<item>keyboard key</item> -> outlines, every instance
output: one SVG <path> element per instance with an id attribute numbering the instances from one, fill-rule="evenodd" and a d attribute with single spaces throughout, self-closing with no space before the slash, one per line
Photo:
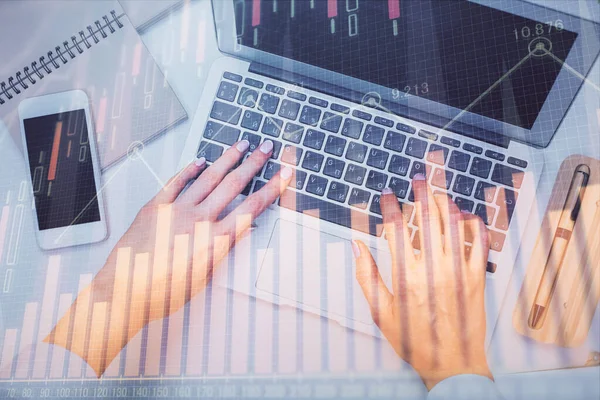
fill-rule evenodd
<path id="1" fill-rule="evenodd" d="M 301 142 L 304 131 L 304 129 L 302 126 L 291 123 L 286 123 L 282 137 L 284 140 L 292 142 L 297 144 Z"/>
<path id="2" fill-rule="evenodd" d="M 213 162 L 217 160 L 221 156 L 223 152 L 223 147 L 206 141 L 202 141 L 199 146 L 197 156 L 198 158 L 205 157 L 208 162 Z"/>
<path id="3" fill-rule="evenodd" d="M 495 225 L 495 227 L 501 230 L 507 230 L 510 224 L 516 205 L 518 197 L 517 193 L 509 189 L 501 187 L 498 192 L 496 203 L 499 207 L 498 212 L 498 216 Z"/>
<path id="4" fill-rule="evenodd" d="M 416 130 L 414 127 L 401 123 L 399 123 L 396 125 L 396 129 L 400 130 L 400 131 L 408 133 L 413 134 L 417 131 Z"/>
<path id="5" fill-rule="evenodd" d="M 402 202 L 400 202 L 400 205 L 403 216 L 407 224 L 408 223 L 409 223 L 411 219 L 414 210 L 414 206 L 408 203 Z"/>
<path id="6" fill-rule="evenodd" d="M 365 159 L 367 151 L 367 146 L 351 141 L 346 152 L 345 158 L 360 163 L 362 163 Z"/>
<path id="7" fill-rule="evenodd" d="M 348 114 L 350 110 L 350 108 L 345 106 L 334 103 L 332 103 L 330 107 L 331 109 L 331 110 L 345 114 Z"/>
<path id="8" fill-rule="evenodd" d="M 436 168 L 433 173 L 432 177 L 431 184 L 437 187 L 442 188 L 447 190 L 450 189 L 451 184 L 453 176 L 453 173 L 449 171 L 442 168 Z"/>
<path id="9" fill-rule="evenodd" d="M 350 186 L 337 182 L 332 182 L 330 186 L 327 194 L 327 198 L 339 202 L 344 203 Z"/>
<path id="10" fill-rule="evenodd" d="M 364 112 L 360 110 L 353 110 L 352 114 L 354 117 L 368 121 L 369 121 L 372 119 L 372 115 L 368 113 Z"/>
<path id="11" fill-rule="evenodd" d="M 303 189 L 307 176 L 307 172 L 296 169 L 294 177 L 293 177 L 288 186 L 293 187 L 294 187 L 299 190 Z"/>
<path id="12" fill-rule="evenodd" d="M 529 162 L 512 157 L 508 157 L 507 163 L 508 161 L 508 163 L 521 168 L 526 168 Z"/>
<path id="13" fill-rule="evenodd" d="M 389 156 L 389 153 L 383 151 L 378 149 L 373 148 L 369 151 L 369 155 L 367 161 L 367 165 L 376 168 L 384 170 Z"/>
<path id="14" fill-rule="evenodd" d="M 410 183 L 407 181 L 399 178 L 393 177 L 390 180 L 388 187 L 393 191 L 396 196 L 396 197 L 404 199 L 406 197 Z"/>
<path id="15" fill-rule="evenodd" d="M 456 196 L 455 202 L 460 211 L 466 211 L 470 213 L 473 211 L 474 203 L 473 201 L 460 197 Z"/>
<path id="16" fill-rule="evenodd" d="M 475 183 L 475 179 L 467 176 L 461 175 L 457 175 L 453 188 L 453 191 L 459 194 L 465 195 L 466 196 L 470 196 L 472 192 Z"/>
<path id="17" fill-rule="evenodd" d="M 362 185 L 366 172 L 365 168 L 353 164 L 349 164 L 345 174 L 344 179 L 347 182 L 349 182 L 359 186 Z"/>
<path id="18" fill-rule="evenodd" d="M 256 90 L 245 87 L 243 87 L 240 91 L 238 98 L 238 104 L 243 105 L 247 107 L 254 108 L 259 98 L 258 93 Z"/>
<path id="19" fill-rule="evenodd" d="M 489 230 L 490 238 L 489 247 L 490 245 L 490 250 L 496 251 L 498 252 L 502 251 L 506 236 L 505 234 L 493 230 Z"/>
<path id="20" fill-rule="evenodd" d="M 272 114 L 276 114 L 275 113 L 280 101 L 279 97 L 266 93 L 262 93 L 259 103 L 259 110 Z"/>
<path id="21" fill-rule="evenodd" d="M 425 138 L 429 140 L 435 141 L 438 139 L 438 135 L 432 132 L 427 131 L 423 130 L 420 130 L 418 134 L 421 137 Z"/>
<path id="22" fill-rule="evenodd" d="M 410 138 L 407 144 L 406 153 L 410 156 L 415 157 L 421 159 L 423 158 L 427 147 L 427 142 L 414 138 Z"/>
<path id="23" fill-rule="evenodd" d="M 374 120 L 375 123 L 381 125 L 385 126 L 390 128 L 394 126 L 394 122 L 392 120 L 385 118 L 377 116 L 376 116 Z"/>
<path id="24" fill-rule="evenodd" d="M 410 172 L 409 176 L 411 179 L 417 174 L 422 174 L 426 176 L 427 177 L 429 177 L 431 169 L 431 166 L 418 161 L 414 161 Z"/>
<path id="25" fill-rule="evenodd" d="M 264 138 L 263 141 L 270 140 L 273 144 L 273 148 L 272 153 L 270 158 L 273 159 L 277 159 L 281 150 L 282 144 L 281 142 L 273 140 L 269 138 Z"/>
<path id="26" fill-rule="evenodd" d="M 278 115 L 287 119 L 294 120 L 297 118 L 298 113 L 300 109 L 300 104 L 286 99 L 282 101 L 282 103 Z M 288 94 L 289 96 L 289 91 Z"/>
<path id="27" fill-rule="evenodd" d="M 323 173 L 326 175 L 337 179 L 341 178 L 343 170 L 345 166 L 345 162 L 339 159 L 331 158 L 333 157 L 328 157 L 326 161 Z"/>
<path id="28" fill-rule="evenodd" d="M 288 97 L 292 98 L 293 99 L 301 101 L 305 101 L 307 97 L 306 95 L 298 92 L 292 91 L 288 91 Z"/>
<path id="29" fill-rule="evenodd" d="M 370 212 L 375 213 L 379 215 L 383 215 L 382 214 L 380 203 L 380 200 L 381 196 L 379 195 L 374 195 L 370 208 L 369 207 Z"/>
<path id="30" fill-rule="evenodd" d="M 463 145 L 463 149 L 469 152 L 475 153 L 476 154 L 482 154 L 483 150 L 483 148 L 467 143 L 464 143 Z"/>
<path id="31" fill-rule="evenodd" d="M 259 128 L 262 121 L 262 115 L 258 113 L 248 110 L 246 110 L 243 116 L 241 126 L 244 128 L 249 129 L 257 132 Z"/>
<path id="32" fill-rule="evenodd" d="M 310 175 L 307 182 L 306 191 L 319 196 L 323 196 L 328 183 L 327 179 L 314 175 Z"/>
<path id="33" fill-rule="evenodd" d="M 269 180 L 278 173 L 281 168 L 281 164 L 275 162 L 269 161 L 266 166 L 265 169 L 263 176 L 266 180 Z"/>
<path id="34" fill-rule="evenodd" d="M 494 151 L 490 150 L 486 150 L 485 155 L 487 157 L 494 159 L 498 161 L 504 161 L 505 157 L 505 155 L 501 153 Z"/>
<path id="35" fill-rule="evenodd" d="M 279 137 L 281 130 L 283 126 L 283 121 L 279 119 L 270 117 L 266 117 L 261 132 L 267 135 L 274 137 Z"/>
<path id="36" fill-rule="evenodd" d="M 490 203 L 493 202 L 497 187 L 495 185 L 485 182 L 479 182 L 476 187 L 474 195 L 476 199 Z"/>
<path id="37" fill-rule="evenodd" d="M 493 181 L 511 187 L 518 189 L 521 187 L 523 180 L 524 176 L 524 172 L 501 164 L 496 164 L 493 171 L 491 179 Z"/>
<path id="38" fill-rule="evenodd" d="M 254 193 L 258 191 L 263 187 L 265 186 L 267 182 L 260 180 L 256 180 L 256 181 L 253 188 L 252 193 Z"/>
<path id="39" fill-rule="evenodd" d="M 230 82 L 222 81 L 217 92 L 217 97 L 224 100 L 231 102 L 235 100 L 239 86 Z"/>
<path id="40" fill-rule="evenodd" d="M 392 131 L 388 131 L 384 144 L 384 147 L 393 151 L 400 152 L 402 151 L 406 138 L 406 136 L 400 133 L 394 132 Z"/>
<path id="41" fill-rule="evenodd" d="M 348 203 L 349 205 L 354 206 L 361 209 L 366 209 L 370 198 L 370 193 L 366 191 L 356 188 L 352 188 L 349 198 Z"/>
<path id="42" fill-rule="evenodd" d="M 387 171 L 403 176 L 407 174 L 410 164 L 410 159 L 397 155 L 393 155 L 391 159 L 390 164 Z"/>
<path id="43" fill-rule="evenodd" d="M 378 146 L 381 144 L 385 131 L 383 128 L 368 124 L 366 127 L 365 132 L 363 136 L 363 141 Z"/>
<path id="44" fill-rule="evenodd" d="M 263 82 L 247 77 L 244 82 L 246 85 L 261 89 L 262 89 L 264 85 Z"/>
<path id="45" fill-rule="evenodd" d="M 359 121 L 351 119 L 346 119 L 343 126 L 342 131 L 342 135 L 345 136 L 350 137 L 354 139 L 359 139 L 364 123 Z"/>
<path id="46" fill-rule="evenodd" d="M 300 148 L 290 145 L 285 145 L 281 157 L 281 161 L 285 163 L 297 166 L 299 163 L 302 156 L 303 150 Z"/>
<path id="47" fill-rule="evenodd" d="M 342 138 L 330 135 L 329 135 L 327 139 L 324 151 L 327 153 L 341 157 L 344 151 L 346 140 Z"/>
<path id="48" fill-rule="evenodd" d="M 325 134 L 321 132 L 312 129 L 308 129 L 304 140 L 303 145 L 310 148 L 320 150 L 323 144 L 325 138 Z"/>
<path id="49" fill-rule="evenodd" d="M 338 132 L 342 122 L 342 117 L 341 115 L 329 112 L 325 112 L 321 123 L 320 128 L 330 132 L 336 133 Z"/>
<path id="50" fill-rule="evenodd" d="M 484 204 L 478 203 L 475 210 L 475 215 L 478 215 L 483 221 L 486 225 L 491 225 L 492 222 L 495 214 L 495 210 L 493 207 L 487 206 Z"/>
<path id="51" fill-rule="evenodd" d="M 251 193 L 251 189 L 254 182 L 252 179 L 246 186 L 241 193 L 243 195 L 247 196 Z"/>
<path id="52" fill-rule="evenodd" d="M 322 164 L 324 160 L 324 156 L 320 154 L 309 151 L 307 151 L 302 164 L 302 168 L 315 172 L 319 172 L 321 168 Z"/>
<path id="53" fill-rule="evenodd" d="M 434 143 L 430 145 L 427 155 L 427 160 L 433 163 L 440 165 L 445 165 L 446 160 L 449 152 L 448 148 L 438 145 Z"/>
<path id="54" fill-rule="evenodd" d="M 492 162 L 478 157 L 474 157 L 470 170 L 470 174 L 482 178 L 487 179 L 491 170 Z"/>
<path id="55" fill-rule="evenodd" d="M 259 145 L 261 141 L 261 137 L 259 135 L 248 132 L 244 132 L 242 136 L 241 140 L 246 140 L 250 143 L 248 151 L 253 152 Z"/>
<path id="56" fill-rule="evenodd" d="M 372 190 L 375 190 L 381 192 L 386 186 L 387 181 L 388 177 L 387 175 L 376 171 L 371 170 L 368 174 L 366 183 L 366 187 Z"/>
<path id="57" fill-rule="evenodd" d="M 302 213 L 308 214 L 328 222 L 353 229 L 376 236 L 381 236 L 383 229 L 383 222 L 381 218 L 371 215 L 365 215 L 365 219 L 357 218 L 352 218 L 352 212 L 350 208 L 334 203 L 310 196 L 302 193 L 286 190 L 280 198 L 280 206 Z M 310 179 L 314 176 L 311 175 L 307 188 L 310 184 Z"/>
<path id="58" fill-rule="evenodd" d="M 285 93 L 285 89 L 281 87 L 270 84 L 267 84 L 266 86 L 266 90 L 273 93 L 280 95 L 282 95 Z"/>
<path id="59" fill-rule="evenodd" d="M 223 77 L 223 78 L 237 82 L 241 82 L 242 80 L 242 76 L 229 72 L 224 72 Z"/>
<path id="60" fill-rule="evenodd" d="M 215 101 L 212 108 L 211 112 L 210 117 L 217 120 L 235 125 L 237 125 L 239 121 L 241 113 L 241 108 L 225 103 Z"/>
<path id="61" fill-rule="evenodd" d="M 316 127 L 319 121 L 321 113 L 321 110 L 308 106 L 304 106 L 301 113 L 299 120 L 302 123 Z"/>
<path id="62" fill-rule="evenodd" d="M 440 138 L 441 143 L 454 147 L 459 148 L 461 144 L 462 143 L 458 140 L 444 136 Z"/>
<path id="63" fill-rule="evenodd" d="M 226 126 L 216 122 L 212 121 L 208 121 L 203 135 L 204 138 L 214 140 L 221 143 L 228 145 L 232 145 L 237 142 L 240 134 L 240 130 L 232 127 Z"/>
<path id="64" fill-rule="evenodd" d="M 486 271 L 489 273 L 495 273 L 495 272 L 497 268 L 497 264 L 492 262 L 487 261 Z"/>
<path id="65" fill-rule="evenodd" d="M 456 150 L 451 152 L 449 161 L 448 162 L 448 167 L 466 173 L 471 156 L 465 153 Z"/>
<path id="66" fill-rule="evenodd" d="M 313 97 L 310 97 L 309 99 L 309 103 L 317 106 L 325 108 L 328 106 L 328 102 L 325 100 Z"/>

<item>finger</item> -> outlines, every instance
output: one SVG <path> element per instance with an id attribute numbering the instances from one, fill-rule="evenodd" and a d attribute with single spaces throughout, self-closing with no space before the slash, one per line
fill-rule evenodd
<path id="1" fill-rule="evenodd" d="M 170 179 L 160 192 L 155 197 L 153 200 L 156 204 L 160 204 L 171 203 L 176 200 L 188 183 L 192 180 L 198 177 L 201 171 L 205 169 L 206 165 L 206 159 L 202 157 L 189 164 Z"/>
<path id="2" fill-rule="evenodd" d="M 386 236 L 392 257 L 392 271 L 393 293 L 397 296 L 401 292 L 401 288 L 400 284 L 406 267 L 414 263 L 414 255 L 409 232 L 398 202 L 397 198 L 389 188 L 382 190 L 382 195 L 380 201 Z"/>
<path id="3" fill-rule="evenodd" d="M 248 184 L 258 173 L 269 159 L 271 155 L 273 147 L 273 141 L 267 140 L 255 151 L 238 167 L 227 175 L 223 180 L 206 198 L 198 207 L 201 214 L 206 216 L 210 220 L 216 219 L 219 215 L 232 200 L 241 193 Z"/>
<path id="4" fill-rule="evenodd" d="M 250 143 L 246 140 L 242 140 L 231 147 L 226 151 L 209 167 L 204 172 L 182 195 L 178 201 L 187 202 L 194 204 L 198 204 L 204 200 L 217 186 L 222 181 L 225 176 L 239 161 L 246 152 Z"/>
<path id="5" fill-rule="evenodd" d="M 434 199 L 439 211 L 442 224 L 444 240 L 444 252 L 449 255 L 452 254 L 464 254 L 464 225 L 462 222 L 462 214 L 456 205 L 447 194 L 435 194 Z"/>
<path id="6" fill-rule="evenodd" d="M 463 219 L 465 227 L 465 237 L 472 242 L 472 246 L 469 258 L 467 261 L 472 271 L 480 272 L 484 272 L 486 269 L 489 250 L 489 240 L 487 227 L 480 217 L 470 214 L 463 213 Z"/>
<path id="7" fill-rule="evenodd" d="M 263 188 L 249 196 L 234 210 L 221 221 L 220 226 L 222 231 L 238 238 L 249 228 L 254 220 L 284 192 L 291 180 L 293 172 L 291 168 L 286 166 L 268 182 Z"/>
<path id="8" fill-rule="evenodd" d="M 367 246 L 361 241 L 356 240 L 352 242 L 352 247 L 356 262 L 356 278 L 370 307 L 371 313 L 373 320 L 377 326 L 381 327 L 387 323 L 393 306 L 393 296 L 389 291 L 382 279 L 377 266 Z"/>
<path id="9" fill-rule="evenodd" d="M 434 256 L 440 250 L 442 250 L 442 238 L 441 240 L 442 230 L 440 220 L 439 211 L 435 202 L 431 191 L 424 175 L 420 174 L 416 174 L 413 179 L 413 188 L 415 201 L 416 213 L 419 228 L 418 232 L 421 246 L 421 257 L 424 255 Z"/>

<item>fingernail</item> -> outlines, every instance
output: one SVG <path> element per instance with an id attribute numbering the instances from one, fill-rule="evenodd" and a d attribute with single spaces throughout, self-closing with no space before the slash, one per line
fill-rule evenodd
<path id="1" fill-rule="evenodd" d="M 355 258 L 359 258 L 360 256 L 360 249 L 355 241 L 352 241 L 352 248 Z"/>
<path id="2" fill-rule="evenodd" d="M 260 147 L 260 151 L 265 154 L 268 154 L 273 148 L 273 142 L 269 140 L 268 140 L 264 142 L 263 142 Z"/>
<path id="3" fill-rule="evenodd" d="M 391 189 L 386 187 L 387 188 L 385 188 L 382 190 L 382 194 L 387 195 L 387 194 L 391 194 L 393 193 Z"/>
<path id="4" fill-rule="evenodd" d="M 467 210 L 461 210 L 461 213 L 465 214 L 469 214 L 471 213 Z"/>
<path id="5" fill-rule="evenodd" d="M 244 153 L 249 147 L 249 141 L 245 139 L 238 143 L 236 147 L 239 152 Z"/>
<path id="6" fill-rule="evenodd" d="M 293 171 L 292 170 L 290 167 L 287 166 L 281 170 L 280 177 L 285 180 L 291 177 Z"/>
<path id="7" fill-rule="evenodd" d="M 418 181 L 422 181 L 426 180 L 426 179 L 425 175 L 419 173 L 419 174 L 414 175 L 413 179 Z"/>
<path id="8" fill-rule="evenodd" d="M 195 160 L 195 165 L 199 167 L 201 167 L 205 165 L 206 161 L 205 157 L 201 157 Z"/>

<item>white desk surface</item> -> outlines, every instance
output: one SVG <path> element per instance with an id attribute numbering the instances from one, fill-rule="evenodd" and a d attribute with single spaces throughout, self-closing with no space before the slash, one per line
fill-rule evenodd
<path id="1" fill-rule="evenodd" d="M 168 80 L 189 114 L 189 119 L 174 130 L 147 145 L 143 154 L 152 170 L 140 162 L 126 160 L 106 171 L 103 176 L 104 183 L 111 179 L 105 190 L 105 195 L 110 234 L 108 241 L 93 247 L 95 254 L 91 259 L 104 260 L 116 242 L 126 230 L 138 211 L 160 188 L 155 173 L 163 182 L 175 173 L 182 149 L 201 95 L 204 80 L 213 60 L 220 56 L 216 44 L 209 0 L 197 0 L 186 4 L 170 16 L 148 29 L 141 37 L 165 73 Z M 590 85 L 584 85 L 569 113 L 546 152 L 546 166 L 538 190 L 537 206 L 534 211 L 538 218 L 542 215 L 560 163 L 568 155 L 577 153 L 600 158 L 600 92 Z M 583 368 L 521 374 L 500 374 L 496 376 L 499 388 L 508 398 L 558 398 L 581 399 L 600 398 L 600 368 Z M 311 349 L 319 349 L 321 322 L 317 316 L 305 314 L 303 321 L 303 337 L 296 337 L 295 330 L 296 312 L 292 309 L 280 308 L 279 315 L 280 369 L 289 364 L 295 367 L 295 362 L 281 362 L 295 357 L 296 339 L 303 342 L 305 369 L 310 370 L 315 361 L 310 359 Z M 248 308 L 251 302 L 247 296 L 233 294 L 234 304 L 231 331 L 231 344 L 247 342 Z M 214 286 L 212 300 L 213 318 L 209 328 L 211 337 L 223 337 L 225 332 L 227 290 Z M 373 353 L 377 340 L 367 336 L 354 334 L 354 339 L 357 358 L 357 369 L 361 370 L 359 355 Z M 403 368 L 391 348 L 385 342 L 381 342 L 382 364 L 392 369 Z M 505 308 L 512 310 L 522 277 L 524 265 L 516 265 L 517 276 L 508 293 Z M 333 321 L 328 326 L 330 342 L 346 343 L 348 333 Z M 412 373 L 406 381 L 406 393 L 426 393 L 416 374 Z M 256 362 L 260 363 L 261 353 L 267 363 L 271 363 L 270 348 L 261 348 L 257 341 L 255 352 Z M 273 307 L 270 303 L 257 301 L 256 315 L 270 315 Z M 216 348 L 208 360 L 218 366 L 223 364 L 223 350 Z M 589 78 L 598 87 L 600 78 L 600 67 L 597 61 Z M 258 319 L 256 335 L 269 335 L 270 324 L 261 325 Z M 499 324 L 506 330 L 510 320 L 504 312 Z M 526 237 L 537 237 L 537 229 L 534 225 Z M 204 52 L 197 39 L 205 34 Z M 204 302 L 203 295 L 191 301 Z M 345 348 L 345 343 L 339 351 L 341 358 Z M 491 352 L 503 350 L 494 349 L 494 336 Z M 234 355 L 231 364 L 238 364 Z M 218 346 L 223 344 L 216 341 L 211 345 Z M 65 253 L 79 251 L 68 249 Z M 99 261 L 96 271 L 102 266 Z"/>

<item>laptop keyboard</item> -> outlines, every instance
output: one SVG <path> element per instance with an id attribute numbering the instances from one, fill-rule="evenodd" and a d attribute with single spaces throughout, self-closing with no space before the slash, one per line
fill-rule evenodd
<path id="1" fill-rule="evenodd" d="M 216 161 L 227 147 L 242 139 L 249 140 L 251 153 L 266 139 L 275 143 L 271 160 L 242 193 L 247 195 L 260 189 L 285 163 L 295 168 L 295 179 L 289 184 L 294 190 L 287 190 L 277 202 L 280 206 L 379 237 L 383 230 L 380 204 L 380 191 L 386 187 L 391 188 L 400 201 L 403 213 L 412 233 L 414 248 L 420 247 L 415 220 L 411 180 L 416 173 L 425 174 L 434 193 L 445 193 L 452 197 L 459 208 L 480 216 L 490 229 L 490 250 L 498 252 L 502 250 L 528 162 L 470 143 L 417 128 L 411 125 L 328 101 L 257 80 L 226 72 L 220 85 L 198 151 L 198 156 L 204 156 L 209 163 Z M 495 266 L 488 263 L 488 271 L 493 272 Z"/>

